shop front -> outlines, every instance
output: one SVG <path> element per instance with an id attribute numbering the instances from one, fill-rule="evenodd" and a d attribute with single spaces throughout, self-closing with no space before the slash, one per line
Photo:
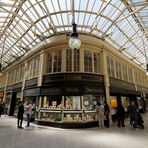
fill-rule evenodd
<path id="1" fill-rule="evenodd" d="M 0 91 L 0 103 L 3 103 L 4 91 Z"/>
<path id="2" fill-rule="evenodd" d="M 38 124 L 39 124 L 62 127 L 85 127 L 97 125 L 96 118 L 95 119 L 96 111 L 96 106 L 97 102 L 104 102 L 105 100 L 105 91 L 104 87 L 103 76 L 99 75 L 88 74 L 78 73 L 62 73 L 58 74 L 52 74 L 44 76 L 43 81 L 43 85 L 40 87 L 32 89 L 25 90 L 24 95 L 25 95 L 29 97 L 29 91 L 32 95 L 35 94 L 39 94 L 36 98 L 36 112 L 35 119 Z"/>

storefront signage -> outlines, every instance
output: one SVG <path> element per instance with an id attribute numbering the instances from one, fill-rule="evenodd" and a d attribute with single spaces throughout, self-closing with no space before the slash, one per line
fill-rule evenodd
<path id="1" fill-rule="evenodd" d="M 76 93 L 80 92 L 79 88 L 66 88 L 67 93 L 71 93 L 70 92 L 74 93 L 75 92 Z"/>
<path id="2" fill-rule="evenodd" d="M 71 82 L 75 81 L 84 82 L 91 82 L 96 83 L 94 82 L 100 83 L 98 82 L 103 83 L 104 81 L 104 77 L 102 75 L 92 74 L 75 73 L 67 73 L 69 74 L 65 73 L 61 73 L 63 74 L 57 74 L 45 75 L 43 79 L 43 84 L 49 84 L 55 82 L 53 83 L 61 81 L 65 83 L 67 83 L 67 81 Z M 65 80 L 65 82 L 64 81 L 62 80 Z"/>
<path id="3" fill-rule="evenodd" d="M 85 88 L 85 93 L 94 94 L 94 93 L 96 94 L 99 93 L 97 94 L 103 93 L 103 89 L 101 88 L 87 88 L 89 87 Z"/>
<path id="4" fill-rule="evenodd" d="M 67 75 L 63 77 L 65 81 L 66 80 L 82 80 L 82 77 L 80 76 L 73 76 Z"/>
<path id="5" fill-rule="evenodd" d="M 89 94 L 103 94 L 104 92 L 103 86 L 102 88 L 92 88 L 88 87 L 84 88 L 86 87 L 82 88 L 71 88 L 67 87 L 69 88 L 64 88 L 62 92 L 64 93 L 62 94 L 74 94 L 78 95 Z"/>
<path id="6" fill-rule="evenodd" d="M 24 96 L 38 96 L 40 93 L 40 89 L 38 88 L 34 88 L 32 89 L 28 89 L 24 90 Z"/>
<path id="7" fill-rule="evenodd" d="M 61 89 L 57 88 L 41 88 L 41 95 L 61 95 Z"/>

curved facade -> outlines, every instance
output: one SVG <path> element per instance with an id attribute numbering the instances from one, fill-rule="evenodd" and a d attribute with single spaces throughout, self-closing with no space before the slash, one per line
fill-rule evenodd
<path id="1" fill-rule="evenodd" d="M 15 106 L 17 101 L 31 99 L 34 104 L 33 116 L 37 123 L 61 126 L 84 126 L 85 123 L 88 126 L 96 124 L 95 111 L 96 104 L 98 101 L 103 102 L 106 100 L 110 106 L 112 118 L 114 119 L 116 114 L 116 109 L 118 102 L 122 101 L 126 109 L 130 100 L 135 100 L 139 106 L 140 109 L 144 110 L 148 92 L 148 80 L 145 74 L 145 71 L 129 60 L 105 42 L 94 37 L 86 35 L 79 35 L 82 42 L 81 48 L 77 50 L 71 50 L 68 46 L 68 40 L 66 35 L 60 35 L 47 39 L 34 48 L 34 52 L 28 55 L 23 59 L 4 71 L 3 75 L 0 78 L 0 92 L 5 95 L 1 97 L 6 104 L 6 114 L 13 115 L 15 111 Z"/>

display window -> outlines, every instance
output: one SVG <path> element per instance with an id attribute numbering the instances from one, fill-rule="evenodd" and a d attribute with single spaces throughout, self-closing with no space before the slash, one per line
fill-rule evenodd
<path id="1" fill-rule="evenodd" d="M 96 106 L 98 101 L 102 103 L 104 103 L 104 96 L 96 95 L 86 95 L 82 96 L 47 96 L 39 97 L 36 102 L 37 105 L 36 110 L 36 116 L 38 120 L 56 122 L 84 122 L 95 121 L 96 110 Z"/>
<path id="2" fill-rule="evenodd" d="M 141 98 L 142 97 L 137 97 L 138 109 L 142 109 L 143 107 L 143 102 Z"/>
<path id="3" fill-rule="evenodd" d="M 110 96 L 110 100 L 111 112 L 112 115 L 116 114 L 117 106 L 117 97 L 115 96 Z"/>
<path id="4" fill-rule="evenodd" d="M 102 97 L 98 95 L 84 95 L 83 100 L 83 109 L 86 110 L 90 110 L 95 109 L 95 108 L 97 104 L 97 102 L 104 102 L 104 97 Z"/>
<path id="5" fill-rule="evenodd" d="M 61 109 L 62 103 L 62 97 L 60 96 L 44 96 L 42 100 L 41 101 L 41 108 L 52 109 Z"/>
<path id="6" fill-rule="evenodd" d="M 28 102 L 31 101 L 32 107 L 31 117 L 34 121 L 36 109 L 36 100 L 39 98 L 35 97 L 26 97 L 25 100 L 24 107 L 27 106 Z M 24 116 L 26 117 L 25 113 Z M 26 111 L 26 108 L 25 109 Z"/>
<path id="7" fill-rule="evenodd" d="M 121 101 L 125 111 L 126 113 L 129 105 L 129 101 L 125 96 L 121 96 Z"/>
<path id="8" fill-rule="evenodd" d="M 6 94 L 5 103 L 5 107 L 4 114 L 9 114 L 10 106 L 11 99 L 12 97 L 12 93 L 8 93 Z"/>
<path id="9" fill-rule="evenodd" d="M 80 110 L 81 108 L 81 97 L 79 96 L 65 96 L 64 103 L 65 110 L 66 109 Z"/>

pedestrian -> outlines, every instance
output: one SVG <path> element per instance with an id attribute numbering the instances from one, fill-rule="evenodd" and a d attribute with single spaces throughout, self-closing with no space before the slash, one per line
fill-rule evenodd
<path id="1" fill-rule="evenodd" d="M 123 127 L 125 127 L 124 123 L 125 113 L 124 107 L 123 107 L 121 102 L 120 102 L 117 108 L 117 113 L 118 123 L 118 127 L 120 127 L 122 123 L 122 128 Z"/>
<path id="2" fill-rule="evenodd" d="M 30 127 L 30 121 L 32 109 L 32 105 L 31 100 L 29 100 L 26 107 L 26 111 L 27 121 L 27 127 Z"/>
<path id="3" fill-rule="evenodd" d="M 132 125 L 135 129 L 137 126 L 137 106 L 136 106 L 134 101 L 131 101 L 131 102 L 128 108 L 128 112 L 130 117 L 130 125 L 132 128 Z"/>
<path id="4" fill-rule="evenodd" d="M 2 113 L 3 111 L 3 107 L 1 103 L 0 106 L 0 118 Z"/>
<path id="5" fill-rule="evenodd" d="M 18 110 L 17 119 L 18 117 L 17 126 L 18 128 L 23 129 L 22 125 L 23 119 L 24 110 L 24 106 L 22 101 L 20 101 L 18 105 Z"/>
<path id="6" fill-rule="evenodd" d="M 110 112 L 109 106 L 105 100 L 104 110 L 104 114 L 105 118 L 104 125 L 108 128 L 109 128 L 109 124 L 110 124 L 109 120 L 109 116 Z"/>
<path id="7" fill-rule="evenodd" d="M 96 112 L 98 120 L 98 126 L 102 128 L 104 127 L 104 109 L 103 105 L 101 105 L 100 101 L 97 105 L 97 111 Z"/>
<path id="8" fill-rule="evenodd" d="M 3 102 L 2 107 L 2 114 L 5 114 L 5 102 Z"/>

